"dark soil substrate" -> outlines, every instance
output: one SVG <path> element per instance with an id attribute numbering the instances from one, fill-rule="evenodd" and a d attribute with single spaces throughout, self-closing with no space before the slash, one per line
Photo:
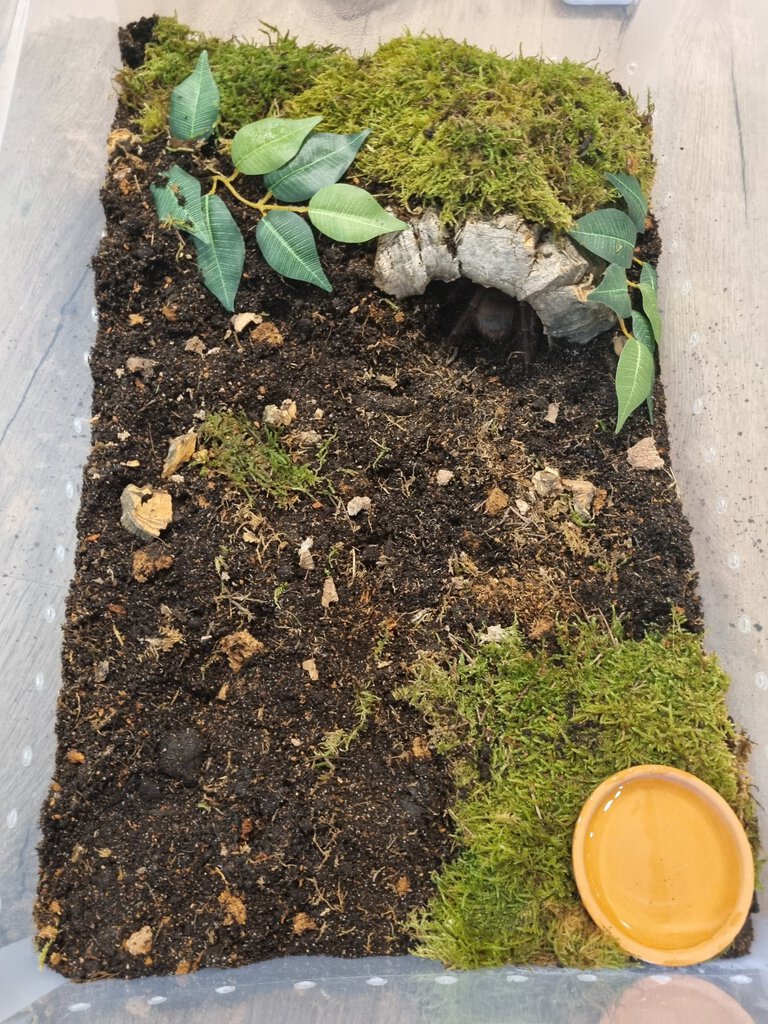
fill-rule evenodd
<path id="1" fill-rule="evenodd" d="M 202 175 L 195 157 L 123 140 L 113 150 L 103 197 L 108 229 L 95 262 L 100 327 L 91 362 L 94 380 L 93 449 L 85 472 L 75 576 L 67 609 L 55 781 L 44 812 L 38 920 L 49 963 L 70 977 L 133 976 L 245 963 L 290 954 L 366 955 L 407 952 L 404 919 L 431 896 L 430 875 L 450 853 L 450 782 L 416 711 L 391 697 L 420 651 L 453 651 L 484 626 L 518 621 L 531 642 L 552 643 L 556 618 L 621 612 L 630 637 L 669 622 L 671 606 L 682 607 L 693 629 L 700 623 L 689 533 L 670 472 L 630 469 L 626 449 L 652 430 L 640 412 L 618 438 L 613 435 L 615 355 L 609 338 L 540 353 L 526 372 L 521 355 L 468 337 L 456 351 L 446 341 L 470 294 L 463 285 L 435 287 L 421 298 L 395 303 L 371 286 L 373 249 L 319 243 L 333 294 L 281 280 L 263 264 L 252 241 L 252 211 L 231 206 L 248 239 L 248 269 L 236 306 L 263 318 L 234 335 L 228 315 L 200 284 L 190 246 L 158 227 L 147 187 L 173 159 Z M 299 416 L 282 434 L 297 459 L 313 464 L 319 443 L 331 440 L 323 473 L 333 487 L 281 507 L 259 490 L 250 502 L 224 479 L 190 462 L 165 482 L 160 475 L 170 439 L 201 425 L 202 410 L 232 409 L 261 422 L 264 407 L 295 400 Z M 129 483 L 165 488 L 173 495 L 173 522 L 150 552 L 154 576 L 135 579 L 133 553 L 145 546 L 120 525 L 122 491 Z M 532 474 L 548 465 L 598 487 L 597 515 L 585 524 L 574 513 L 568 495 L 536 500 L 531 489 Z M 373 693 L 370 716 L 347 751 L 319 757 L 329 734 L 357 726 L 361 691 Z M 229 663 L 227 638 L 245 631 L 263 646 L 249 663 Z M 653 437 L 669 463 L 662 392 L 657 388 Z M 301 569 L 297 549 L 310 536 L 316 569 Z M 351 517 L 345 508 L 353 497 L 370 497 L 370 508 Z M 328 577 L 334 580 L 338 602 L 320 603 Z M 439 486 L 440 469 L 455 475 Z"/>

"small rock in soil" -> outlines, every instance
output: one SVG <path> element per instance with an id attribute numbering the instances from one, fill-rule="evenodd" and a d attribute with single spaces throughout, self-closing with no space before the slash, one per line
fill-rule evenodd
<path id="1" fill-rule="evenodd" d="M 325 580 L 321 600 L 322 607 L 328 609 L 332 603 L 338 603 L 339 599 L 335 584 L 331 577 L 327 577 Z"/>
<path id="2" fill-rule="evenodd" d="M 196 335 L 186 340 L 184 347 L 185 351 L 195 353 L 202 357 L 205 357 L 205 346 L 202 340 Z"/>
<path id="3" fill-rule="evenodd" d="M 146 776 L 142 776 L 138 785 L 138 793 L 140 798 L 144 803 L 152 805 L 160 802 L 163 798 L 163 790 L 156 779 Z"/>
<path id="4" fill-rule="evenodd" d="M 129 357 L 126 361 L 126 368 L 130 373 L 139 375 L 148 380 L 154 376 L 154 369 L 157 364 L 157 360 L 139 357 Z"/>
<path id="5" fill-rule="evenodd" d="M 315 567 L 315 562 L 311 553 L 311 549 L 313 545 L 313 537 L 309 536 L 301 544 L 298 550 L 300 568 L 311 572 Z"/>
<path id="6" fill-rule="evenodd" d="M 296 418 L 297 414 L 297 407 L 295 401 L 287 399 L 281 403 L 280 407 L 273 405 L 267 405 L 264 410 L 262 416 L 262 421 L 266 426 L 281 427 L 289 426 Z"/>
<path id="7" fill-rule="evenodd" d="M 504 628 L 498 624 L 491 625 L 484 631 L 478 634 L 477 638 L 480 643 L 499 643 L 503 641 L 504 637 Z"/>
<path id="8" fill-rule="evenodd" d="M 355 517 L 362 511 L 370 512 L 371 508 L 371 499 L 366 496 L 358 496 L 351 499 L 346 506 L 347 514 L 351 517 Z"/>
<path id="9" fill-rule="evenodd" d="M 436 477 L 436 481 L 439 486 L 444 487 L 453 479 L 454 475 L 452 471 L 445 469 L 437 470 Z"/>
<path id="10" fill-rule="evenodd" d="M 177 436 L 170 441 L 169 448 L 162 471 L 162 478 L 166 479 L 176 473 L 177 469 L 192 458 L 196 448 L 197 434 L 193 431 Z"/>
<path id="11" fill-rule="evenodd" d="M 311 681 L 319 681 L 319 675 L 316 664 L 315 659 L 308 659 L 302 662 L 302 669 L 307 672 Z"/>
<path id="12" fill-rule="evenodd" d="M 559 472 L 555 469 L 548 467 L 533 474 L 532 482 L 535 492 L 540 497 L 549 497 L 563 492 L 563 484 Z"/>
<path id="13" fill-rule="evenodd" d="M 654 438 L 651 436 L 644 438 L 628 449 L 627 454 L 627 460 L 632 468 L 649 471 L 656 470 L 664 467 L 664 461 L 659 455 L 656 446 Z"/>
<path id="14" fill-rule="evenodd" d="M 562 479 L 562 486 L 571 493 L 572 497 L 573 505 L 577 513 L 586 518 L 591 518 L 593 509 L 593 504 L 597 494 L 597 489 L 593 484 L 586 480 L 582 479 Z"/>
<path id="15" fill-rule="evenodd" d="M 245 328 L 251 324 L 259 325 L 262 321 L 262 317 L 252 312 L 242 312 L 233 316 L 230 321 L 233 329 L 236 334 L 241 333 Z"/>

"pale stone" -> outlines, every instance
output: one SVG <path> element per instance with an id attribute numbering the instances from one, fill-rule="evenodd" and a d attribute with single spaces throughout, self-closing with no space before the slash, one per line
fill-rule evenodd
<path id="1" fill-rule="evenodd" d="M 311 549 L 313 545 L 313 537 L 309 535 L 301 544 L 298 550 L 300 568 L 311 572 L 315 567 L 315 562 L 311 553 Z"/>
<path id="2" fill-rule="evenodd" d="M 654 438 L 651 436 L 644 438 L 628 449 L 627 454 L 627 460 L 632 468 L 649 471 L 664 468 L 664 461 L 659 455 Z"/>
<path id="3" fill-rule="evenodd" d="M 161 475 L 165 479 L 173 476 L 179 467 L 191 459 L 195 452 L 197 439 L 197 434 L 193 431 L 173 438 L 169 443 L 169 449 L 164 464 Z"/>
<path id="4" fill-rule="evenodd" d="M 564 487 L 571 493 L 572 497 L 573 505 L 577 513 L 586 518 L 591 518 L 592 514 L 593 504 L 597 495 L 597 488 L 590 482 L 584 479 L 563 479 L 562 482 Z"/>
<path id="5" fill-rule="evenodd" d="M 330 605 L 339 601 L 338 595 L 334 581 L 330 576 L 325 578 L 321 600 L 321 606 L 327 609 L 331 606 Z"/>
<path id="6" fill-rule="evenodd" d="M 548 497 L 562 492 L 563 488 L 563 484 L 559 472 L 555 469 L 548 467 L 535 473 L 532 478 L 532 482 L 535 493 L 540 497 Z"/>
<path id="7" fill-rule="evenodd" d="M 350 517 L 356 517 L 361 511 L 371 512 L 371 501 L 370 497 L 364 496 L 356 496 L 349 501 L 346 507 L 347 513 Z"/>
<path id="8" fill-rule="evenodd" d="M 262 417 L 262 421 L 265 426 L 280 427 L 288 426 L 297 418 L 297 406 L 294 400 L 289 399 L 285 399 L 278 408 L 276 405 L 267 405 L 264 409 Z"/>

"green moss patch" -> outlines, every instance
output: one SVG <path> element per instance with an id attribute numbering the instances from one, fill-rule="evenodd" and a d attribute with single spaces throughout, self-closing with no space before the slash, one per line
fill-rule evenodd
<path id="1" fill-rule="evenodd" d="M 204 451 L 202 466 L 204 474 L 223 476 L 252 504 L 256 492 L 267 493 L 279 506 L 287 506 L 300 496 L 315 497 L 332 492 L 331 483 L 319 473 L 325 461 L 332 437 L 318 449 L 315 456 L 316 469 L 303 460 L 300 451 L 292 450 L 277 430 L 255 424 L 245 414 L 226 411 L 209 413 L 200 430 L 201 439 L 208 446 Z"/>
<path id="2" fill-rule="evenodd" d="M 137 69 L 124 68 L 118 77 L 123 101 L 136 113 L 142 134 L 146 140 L 167 132 L 169 98 L 173 88 L 191 73 L 202 50 L 208 50 L 210 66 L 220 90 L 221 104 L 221 133 L 232 134 L 246 123 L 265 117 L 289 97 L 308 88 L 322 69 L 352 62 L 338 48 L 331 46 L 299 46 L 294 38 L 265 24 L 266 43 L 262 45 L 220 39 L 192 30 L 174 18 L 160 17 L 155 27 L 152 42 L 147 46 L 144 65 Z"/>
<path id="3" fill-rule="evenodd" d="M 622 638 L 619 626 L 589 622 L 578 625 L 569 639 L 562 633 L 558 654 L 526 650 L 516 629 L 505 630 L 502 641 L 483 644 L 445 666 L 426 659 L 418 666 L 414 682 L 397 694 L 413 703 L 431 723 L 433 743 L 448 759 L 460 796 L 453 810 L 458 856 L 436 877 L 437 893 L 427 908 L 410 922 L 421 954 L 463 969 L 518 962 L 585 967 L 622 965 L 628 958 L 590 921 L 579 900 L 571 870 L 571 839 L 580 808 L 592 789 L 611 774 L 639 763 L 661 763 L 694 773 L 718 791 L 734 809 L 756 845 L 755 819 L 745 771 L 745 741 L 735 733 L 723 700 L 729 682 L 713 656 L 703 653 L 699 638 L 686 632 L 677 621 L 668 633 L 633 642 Z"/>
<path id="4" fill-rule="evenodd" d="M 249 122 L 277 113 L 289 116 L 323 115 L 321 130 L 347 133 L 369 127 L 371 135 L 356 160 L 355 171 L 366 185 L 377 187 L 407 208 L 422 204 L 437 204 L 446 223 L 458 223 L 468 215 L 513 211 L 530 220 L 565 231 L 575 218 L 615 199 L 603 174 L 625 171 L 638 176 L 647 195 L 653 180 L 650 116 L 640 111 L 633 97 L 620 94 L 608 76 L 585 64 L 525 57 L 510 59 L 447 38 L 404 35 L 357 59 L 333 46 L 298 45 L 295 39 L 265 25 L 265 45 L 225 41 L 196 32 L 172 18 L 159 18 L 141 68 L 124 68 L 119 77 L 123 100 L 135 112 L 143 136 L 150 139 L 166 131 L 170 91 L 191 72 L 201 51 L 206 49 L 221 95 L 221 135 L 228 136 Z"/>
<path id="5" fill-rule="evenodd" d="M 647 194 L 653 181 L 650 117 L 639 112 L 634 98 L 620 94 L 607 76 L 586 65 L 524 57 L 509 59 L 451 39 L 406 35 L 389 42 L 357 62 L 339 60 L 320 73 L 313 87 L 283 105 L 289 116 L 323 115 L 322 130 L 344 132 L 370 127 L 372 134 L 354 166 L 369 182 L 386 184 L 401 204 L 427 203 L 440 205 L 445 221 L 458 221 L 470 213 L 491 214 L 511 210 L 530 220 L 565 230 L 575 217 L 612 201 L 603 173 L 623 171 L 638 175 Z"/>

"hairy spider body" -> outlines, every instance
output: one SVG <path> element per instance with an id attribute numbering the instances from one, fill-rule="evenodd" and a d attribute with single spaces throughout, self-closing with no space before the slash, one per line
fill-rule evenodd
<path id="1" fill-rule="evenodd" d="M 519 301 L 495 288 L 486 288 L 479 286 L 468 306 L 456 323 L 449 338 L 449 342 L 454 345 L 464 341 L 473 333 L 486 341 L 494 343 L 512 343 L 511 347 L 522 352 L 526 369 L 535 355 L 543 335 L 541 324 L 530 304 Z"/>

